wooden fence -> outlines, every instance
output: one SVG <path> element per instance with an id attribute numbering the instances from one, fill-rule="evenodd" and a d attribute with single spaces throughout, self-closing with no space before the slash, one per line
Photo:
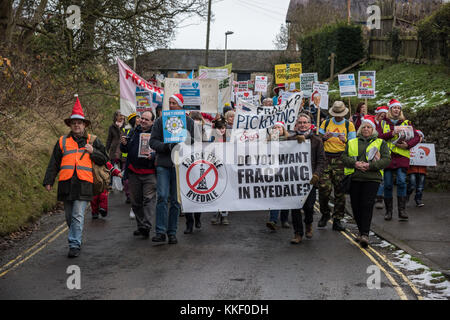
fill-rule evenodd
<path id="1" fill-rule="evenodd" d="M 399 3 L 394 0 L 381 0 L 376 3 L 380 6 L 381 12 L 381 28 L 370 31 L 368 48 L 370 58 L 389 60 L 394 60 L 392 41 L 389 36 L 394 28 L 398 28 L 400 32 L 399 40 L 402 42 L 398 54 L 398 60 L 416 63 L 437 64 L 442 63 L 444 58 L 440 56 L 439 44 L 437 41 L 429 47 L 423 48 L 417 34 L 416 23 L 423 18 L 431 13 L 439 7 L 439 4 L 432 1 L 424 2 Z"/>

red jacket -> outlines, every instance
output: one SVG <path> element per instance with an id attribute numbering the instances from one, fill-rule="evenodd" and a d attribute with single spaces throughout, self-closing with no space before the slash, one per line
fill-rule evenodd
<path id="1" fill-rule="evenodd" d="M 389 165 L 385 170 L 391 170 L 399 168 L 409 168 L 410 159 L 406 157 L 400 155 L 396 153 L 391 152 L 391 161 Z M 388 141 L 394 137 L 394 124 L 387 118 L 383 120 L 390 126 L 390 131 L 386 133 L 383 133 L 383 129 L 380 123 L 376 128 L 378 132 L 378 138 Z M 412 148 L 418 144 L 420 140 L 419 134 L 415 131 L 413 126 L 414 136 L 411 140 L 407 141 L 408 149 Z M 411 121 L 410 123 L 411 127 L 412 125 Z"/>

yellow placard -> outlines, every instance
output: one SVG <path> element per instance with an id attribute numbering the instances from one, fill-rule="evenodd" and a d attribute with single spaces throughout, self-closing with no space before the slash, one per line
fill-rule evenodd
<path id="1" fill-rule="evenodd" d="M 300 63 L 295 63 L 291 64 L 285 64 L 275 65 L 275 78 L 276 84 L 279 84 L 295 82 L 300 82 L 300 76 L 302 73 L 302 64 Z"/>

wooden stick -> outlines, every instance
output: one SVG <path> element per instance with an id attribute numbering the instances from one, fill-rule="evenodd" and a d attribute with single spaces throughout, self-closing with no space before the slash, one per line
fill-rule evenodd
<path id="1" fill-rule="evenodd" d="M 316 135 L 320 134 L 319 133 L 320 123 L 320 115 L 321 109 L 319 104 L 317 114 L 316 130 Z"/>
<path id="2" fill-rule="evenodd" d="M 349 119 L 351 119 L 352 114 L 351 105 L 351 101 L 349 96 L 348 100 L 349 98 Z"/>

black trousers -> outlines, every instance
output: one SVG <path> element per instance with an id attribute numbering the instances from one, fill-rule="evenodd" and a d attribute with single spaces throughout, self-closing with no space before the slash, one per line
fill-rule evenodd
<path id="1" fill-rule="evenodd" d="M 192 212 L 188 213 L 185 213 L 186 223 L 187 227 L 193 226 L 194 224 L 194 218 L 195 216 L 195 221 L 199 221 L 201 216 L 201 212 L 197 212 L 193 213 Z"/>
<path id="2" fill-rule="evenodd" d="M 351 207 L 352 205 L 353 216 L 357 224 L 360 234 L 368 236 L 369 234 L 373 211 L 373 207 L 375 202 L 376 195 L 380 184 L 379 182 L 369 182 L 352 181 L 350 191 Z"/>
<path id="3" fill-rule="evenodd" d="M 314 187 L 311 191 L 304 204 L 303 209 L 305 216 L 304 220 L 305 224 L 312 224 L 313 222 L 314 205 L 316 201 L 316 195 L 317 189 Z M 295 233 L 303 236 L 304 232 L 302 220 L 301 209 L 293 209 L 291 211 L 293 228 Z"/>

